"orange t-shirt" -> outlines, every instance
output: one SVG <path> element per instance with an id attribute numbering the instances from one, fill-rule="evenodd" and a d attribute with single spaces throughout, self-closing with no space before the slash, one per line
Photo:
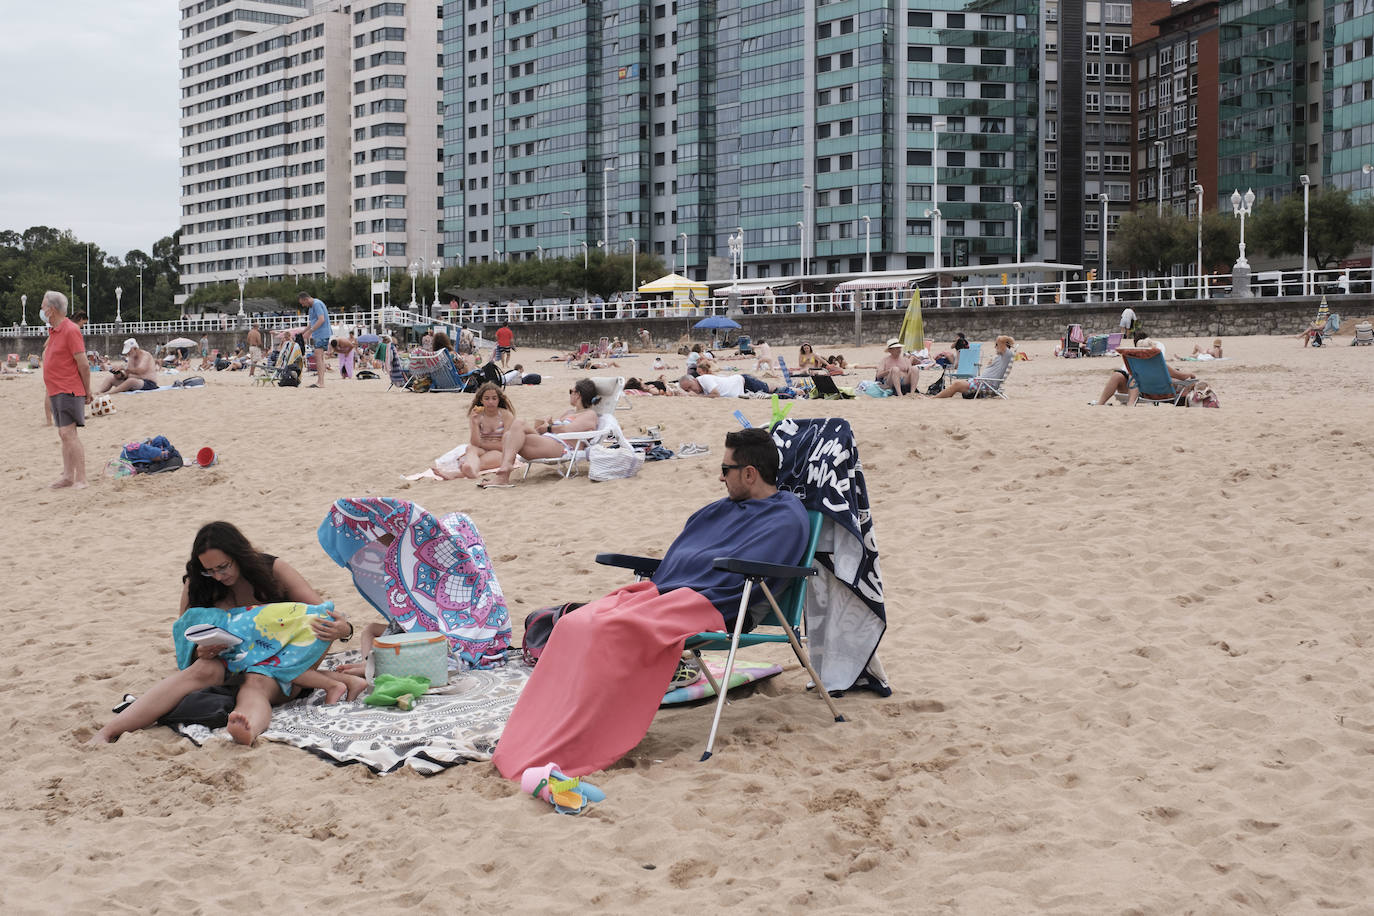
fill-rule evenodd
<path id="1" fill-rule="evenodd" d="M 65 393 L 84 397 L 87 393 L 78 370 L 76 360 L 86 361 L 83 335 L 77 325 L 68 318 L 64 318 L 56 327 L 50 329 L 50 335 L 44 350 L 42 367 L 46 391 L 49 396 Z"/>

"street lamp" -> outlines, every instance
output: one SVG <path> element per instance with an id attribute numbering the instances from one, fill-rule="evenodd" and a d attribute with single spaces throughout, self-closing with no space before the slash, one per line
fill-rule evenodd
<path id="1" fill-rule="evenodd" d="M 572 257 L 571 235 L 573 222 L 572 216 L 570 211 L 565 210 L 560 212 L 568 218 L 566 252 L 566 257 Z"/>
<path id="2" fill-rule="evenodd" d="M 431 263 L 431 271 L 434 281 L 434 296 L 431 311 L 431 319 L 440 307 L 439 286 L 439 279 L 443 266 L 442 258 L 435 257 Z"/>
<path id="3" fill-rule="evenodd" d="M 542 262 L 544 259 L 544 249 L 542 245 L 537 245 L 537 256 L 539 261 Z"/>
<path id="4" fill-rule="evenodd" d="M 606 163 L 603 168 L 603 248 L 609 255 L 610 249 L 608 210 L 609 183 L 610 179 L 609 173 L 615 171 L 615 166 Z"/>
<path id="5" fill-rule="evenodd" d="M 1013 303 L 1019 303 L 1019 266 L 1022 260 L 1022 217 L 1023 205 L 1018 201 L 1013 201 L 1012 206 L 1015 212 L 1015 241 L 1016 255 L 1015 262 L 1018 268 L 1013 286 Z"/>
<path id="6" fill-rule="evenodd" d="M 1305 174 L 1299 176 L 1303 191 L 1304 218 L 1303 223 L 1303 276 L 1302 287 L 1304 296 L 1312 295 L 1310 280 L 1308 247 L 1309 241 L 1309 201 L 1310 179 L 1309 175 Z"/>
<path id="7" fill-rule="evenodd" d="M 688 237 L 685 232 L 679 234 L 682 257 L 683 269 L 680 276 L 687 277 L 688 264 L 687 251 L 687 245 Z"/>
<path id="8" fill-rule="evenodd" d="M 739 268 L 742 257 L 742 238 L 732 233 L 728 238 L 728 247 L 730 255 L 733 278 L 737 281 L 740 279 L 740 272 Z"/>
<path id="9" fill-rule="evenodd" d="M 26 326 L 26 309 L 27 295 L 22 293 L 21 298 L 21 326 Z"/>
<path id="10" fill-rule="evenodd" d="M 743 227 L 737 227 L 737 231 L 739 240 L 739 277 L 742 281 L 745 277 L 745 239 Z"/>
<path id="11" fill-rule="evenodd" d="M 1197 262 L 1198 282 L 1201 289 L 1200 298 L 1209 298 L 1209 289 L 1203 278 L 1202 243 L 1202 229 L 1204 202 L 1204 187 L 1198 182 L 1193 186 L 1198 198 L 1197 205 L 1197 217 L 1198 221 L 1197 236 Z"/>
<path id="12" fill-rule="evenodd" d="M 412 280 L 412 295 L 409 304 L 409 310 L 414 311 L 418 310 L 418 305 L 416 295 L 416 282 L 421 269 L 420 261 L 418 259 L 410 262 L 408 266 L 408 272 Z"/>
<path id="13" fill-rule="evenodd" d="M 928 219 L 933 219 L 935 244 L 934 253 L 936 285 L 935 296 L 935 307 L 940 308 L 941 286 L 942 286 L 939 271 L 942 265 L 941 261 L 942 255 L 940 241 L 940 222 L 942 214 L 938 207 L 925 209 L 924 216 Z"/>
<path id="14" fill-rule="evenodd" d="M 581 241 L 581 245 L 584 256 L 584 271 L 588 269 L 588 245 L 585 239 Z"/>
<path id="15" fill-rule="evenodd" d="M 863 214 L 862 218 L 865 224 L 865 260 L 864 267 L 865 273 L 871 273 L 871 217 Z"/>
<path id="16" fill-rule="evenodd" d="M 244 305 L 244 291 L 248 278 L 248 274 L 246 268 L 239 273 L 237 280 L 239 291 L 239 309 L 238 316 L 245 316 Z"/>
<path id="17" fill-rule="evenodd" d="M 139 320 L 141 325 L 143 319 L 143 291 L 142 276 L 143 270 L 141 267 L 138 272 L 139 288 Z"/>
<path id="18" fill-rule="evenodd" d="M 811 195 L 812 185 L 804 183 L 803 208 L 802 241 L 802 252 L 801 263 L 803 276 L 807 275 L 807 250 L 805 246 L 808 226 L 811 218 Z M 814 250 L 814 236 L 811 245 Z"/>
<path id="19" fill-rule="evenodd" d="M 1235 264 L 1236 268 L 1244 268 L 1248 270 L 1250 265 L 1246 259 L 1244 235 L 1245 229 L 1245 218 L 1252 213 L 1255 195 L 1252 189 L 1248 189 L 1243 198 L 1238 189 L 1234 189 L 1230 199 L 1232 204 L 1233 216 L 1240 218 L 1240 239 L 1238 248 L 1239 257 Z"/>
<path id="20" fill-rule="evenodd" d="M 801 277 L 806 275 L 806 259 L 805 236 L 805 223 L 798 220 L 796 224 L 799 229 L 799 253 L 800 273 Z"/>
<path id="21" fill-rule="evenodd" d="M 1107 302 L 1107 245 L 1108 241 L 1107 230 L 1107 221 L 1109 197 L 1105 192 L 1098 195 L 1101 206 L 1100 247 L 1100 275 L 1102 283 L 1102 301 Z"/>
<path id="22" fill-rule="evenodd" d="M 122 323 L 121 307 L 122 291 L 122 287 L 117 286 L 115 290 L 117 305 L 115 322 L 118 324 Z"/>
<path id="23" fill-rule="evenodd" d="M 1164 190 L 1163 185 L 1163 170 L 1165 142 L 1160 140 L 1155 140 L 1154 145 L 1156 151 L 1157 165 L 1157 216 L 1162 219 L 1163 197 Z"/>
<path id="24" fill-rule="evenodd" d="M 632 300 L 634 294 L 637 293 L 637 239 L 633 237 L 627 240 L 631 246 L 632 260 Z"/>

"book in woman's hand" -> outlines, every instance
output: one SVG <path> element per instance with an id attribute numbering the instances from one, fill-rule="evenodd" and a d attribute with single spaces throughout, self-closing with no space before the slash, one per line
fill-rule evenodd
<path id="1" fill-rule="evenodd" d="M 242 640 L 230 632 L 218 626 L 211 624 L 197 624 L 187 627 L 184 635 L 187 640 L 200 645 L 230 647 L 240 644 Z"/>

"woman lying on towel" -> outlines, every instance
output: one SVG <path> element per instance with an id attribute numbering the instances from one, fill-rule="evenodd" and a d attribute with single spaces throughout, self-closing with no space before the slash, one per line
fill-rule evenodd
<path id="1" fill-rule="evenodd" d="M 470 439 L 458 470 L 453 472 L 436 466 L 430 469 L 445 480 L 463 477 L 476 480 L 482 471 L 498 468 L 502 462 L 504 436 L 516 421 L 513 405 L 500 387 L 492 382 L 485 382 L 477 390 L 469 410 Z"/>
<path id="2" fill-rule="evenodd" d="M 239 685 L 235 709 L 229 716 L 228 731 L 238 744 L 251 744 L 270 722 L 272 706 L 298 695 L 300 688 L 325 689 L 326 702 L 355 698 L 367 685 L 362 678 L 315 670 L 332 640 L 350 638 L 354 628 L 345 615 L 333 609 L 288 562 L 256 550 L 233 524 L 221 521 L 204 525 L 196 535 L 183 579 L 179 618 L 173 631 L 180 671 L 164 679 L 120 712 L 91 738 L 92 743 L 111 743 L 125 732 L 150 726 L 194 691 L 227 683 Z M 221 643 L 195 643 L 186 637 L 187 624 L 208 623 L 219 627 L 241 640 L 236 647 Z M 256 660 L 244 646 L 272 654 Z"/>
<path id="3" fill-rule="evenodd" d="M 502 459 L 493 481 L 478 486 L 503 488 L 512 486 L 509 480 L 517 455 L 527 460 L 561 457 L 568 453 L 569 446 L 559 435 L 597 430 L 598 418 L 592 407 L 599 400 L 594 383 L 589 379 L 580 379 L 569 391 L 570 408 L 557 418 L 551 417 L 531 423 L 514 418 L 505 434 Z"/>

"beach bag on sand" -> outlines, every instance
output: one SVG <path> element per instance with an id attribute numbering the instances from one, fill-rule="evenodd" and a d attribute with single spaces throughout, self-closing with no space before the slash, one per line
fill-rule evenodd
<path id="1" fill-rule="evenodd" d="M 543 651 L 557 622 L 566 614 L 582 606 L 583 603 L 569 602 L 564 604 L 537 609 L 526 616 L 524 635 L 521 650 L 524 661 L 529 665 L 535 665 Z"/>
<path id="2" fill-rule="evenodd" d="M 300 387 L 300 377 L 299 370 L 294 366 L 289 366 L 280 371 L 277 381 L 278 387 Z"/>
<path id="3" fill-rule="evenodd" d="M 943 370 L 938 379 L 929 386 L 925 393 L 927 396 L 933 396 L 943 391 L 946 386 L 946 376 Z"/>
<path id="4" fill-rule="evenodd" d="M 637 475 L 645 461 L 643 453 L 631 448 L 615 448 L 597 443 L 589 448 L 589 480 L 595 482 L 632 477 Z"/>
<path id="5" fill-rule="evenodd" d="M 1219 400 L 1214 390 L 1206 382 L 1199 382 L 1193 386 L 1187 396 L 1186 401 L 1187 406 L 1194 407 L 1219 408 Z"/>
<path id="6" fill-rule="evenodd" d="M 156 473 L 175 470 L 183 466 L 184 462 L 181 455 L 171 443 L 164 436 L 157 436 L 138 442 L 131 442 L 123 447 L 120 457 L 132 464 L 136 472 L 140 474 Z"/>

